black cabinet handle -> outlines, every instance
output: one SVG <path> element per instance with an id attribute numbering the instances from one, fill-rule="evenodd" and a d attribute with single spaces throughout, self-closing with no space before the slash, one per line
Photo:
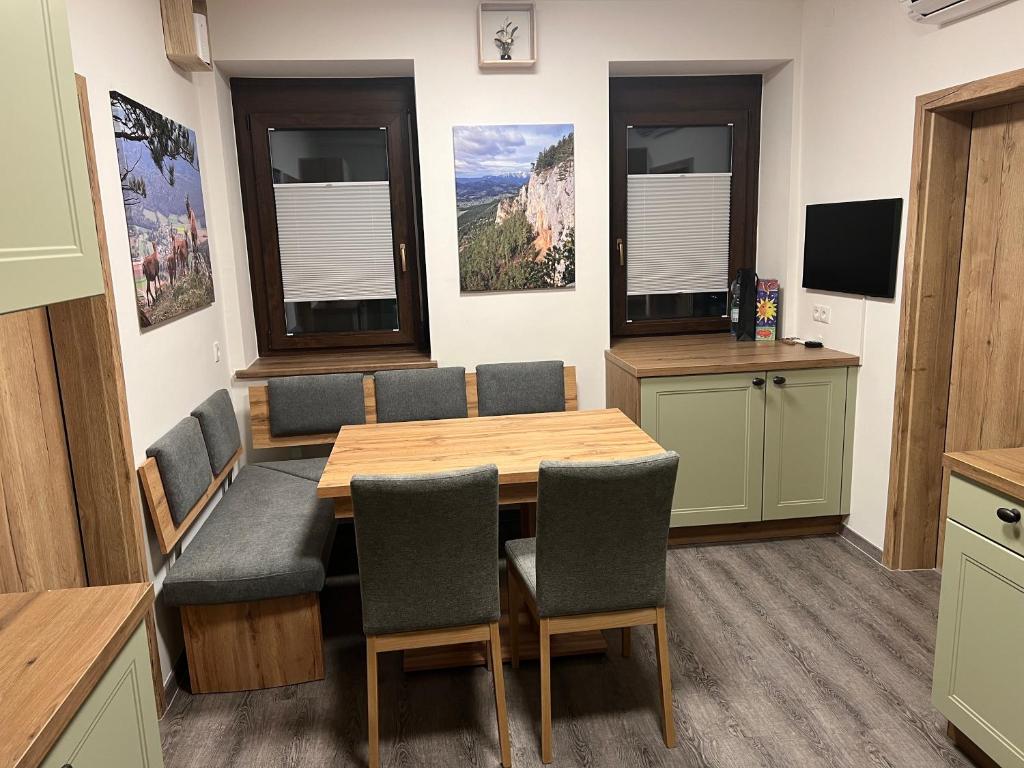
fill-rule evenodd
<path id="1" fill-rule="evenodd" d="M 774 376 L 773 379 L 773 383 L 778 386 L 783 386 L 786 382 L 786 378 L 782 376 Z"/>
<path id="2" fill-rule="evenodd" d="M 1020 522 L 1021 518 L 1021 513 L 1018 509 L 1002 508 L 998 508 L 996 511 L 997 517 L 1002 521 L 1009 524 L 1016 524 Z"/>
<path id="3" fill-rule="evenodd" d="M 764 378 L 757 377 L 752 380 L 753 386 L 759 388 L 764 386 L 766 382 Z"/>

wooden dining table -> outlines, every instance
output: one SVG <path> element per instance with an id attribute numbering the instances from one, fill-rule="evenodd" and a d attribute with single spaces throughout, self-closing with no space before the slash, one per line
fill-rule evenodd
<path id="1" fill-rule="evenodd" d="M 351 480 L 356 475 L 401 475 L 441 472 L 490 464 L 498 466 L 500 505 L 535 504 L 540 461 L 547 460 L 594 461 L 635 458 L 660 453 L 663 448 L 617 408 L 500 416 L 346 426 L 340 431 L 318 486 L 318 496 L 334 500 L 337 519 L 352 518 Z M 450 646 L 405 652 L 406 670 L 485 664 L 485 650 L 475 646 Z M 552 640 L 552 656 L 605 652 L 607 647 L 599 631 L 555 636 Z M 522 635 L 521 656 L 528 659 L 537 655 L 536 630 L 532 626 Z M 507 617 L 503 616 L 503 651 L 507 654 Z M 523 620 L 529 621 L 528 612 L 523 612 Z"/>

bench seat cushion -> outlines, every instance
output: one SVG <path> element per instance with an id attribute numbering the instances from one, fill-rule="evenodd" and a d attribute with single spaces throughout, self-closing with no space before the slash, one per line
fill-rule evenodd
<path id="1" fill-rule="evenodd" d="M 326 466 L 327 457 L 313 458 L 289 460 L 282 460 L 256 463 L 256 466 L 276 471 L 317 483 L 319 482 Z"/>
<path id="2" fill-rule="evenodd" d="M 325 560 L 336 527 L 331 501 L 317 499 L 315 483 L 277 471 L 255 466 L 245 466 L 184 552 L 169 569 L 162 593 L 169 605 L 185 605 L 247 602 L 321 591 L 325 577 Z"/>

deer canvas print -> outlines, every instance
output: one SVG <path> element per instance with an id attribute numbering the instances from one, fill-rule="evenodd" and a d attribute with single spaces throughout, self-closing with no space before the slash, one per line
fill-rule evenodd
<path id="1" fill-rule="evenodd" d="M 454 127 L 454 146 L 460 287 L 463 292 L 503 291 L 566 288 L 575 286 L 575 208 L 574 129 L 572 124 L 546 124 L 538 125 L 464 126 Z"/>
<path id="2" fill-rule="evenodd" d="M 127 226 L 139 324 L 144 329 L 158 325 L 213 303 L 215 296 L 198 155 L 194 131 L 113 90 L 110 94 L 121 187 Z"/>

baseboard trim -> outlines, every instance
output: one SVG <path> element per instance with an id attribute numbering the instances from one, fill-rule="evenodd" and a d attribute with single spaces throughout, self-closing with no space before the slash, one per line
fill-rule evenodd
<path id="1" fill-rule="evenodd" d="M 884 565 L 882 559 L 882 550 L 871 543 L 844 524 L 841 528 L 839 535 L 842 538 L 876 562 Z"/>
<path id="2" fill-rule="evenodd" d="M 670 528 L 668 545 L 674 547 L 698 544 L 737 543 L 747 541 L 759 541 L 773 539 L 839 534 L 843 526 L 843 516 L 831 516 L 827 517 L 803 518 L 685 527 Z"/>

